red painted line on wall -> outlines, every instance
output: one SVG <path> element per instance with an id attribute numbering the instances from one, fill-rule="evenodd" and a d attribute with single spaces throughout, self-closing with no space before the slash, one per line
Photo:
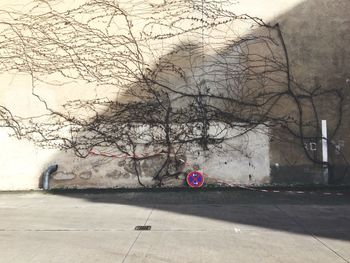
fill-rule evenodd
<path id="1" fill-rule="evenodd" d="M 143 158 L 160 155 L 163 154 L 167 154 L 161 150 L 157 152 L 153 152 L 153 153 L 149 152 L 141 153 L 142 157 L 140 157 L 137 155 L 131 155 L 125 154 L 119 155 L 102 152 L 97 152 L 93 149 L 88 153 L 97 156 L 99 155 L 104 157 L 119 158 L 133 158 L 137 159 L 139 158 Z M 228 184 L 229 186 L 236 187 L 252 191 L 256 191 L 266 193 L 280 193 L 301 194 L 313 194 L 318 193 L 313 191 L 308 192 L 302 191 L 293 191 L 289 190 L 285 191 L 277 190 L 273 190 L 259 189 L 252 187 L 245 186 L 237 184 Z M 343 196 L 346 194 L 338 192 L 336 193 L 326 192 L 319 192 L 319 194 L 321 194 L 329 196 L 334 195 L 339 196 Z M 179 159 L 180 161 L 184 163 L 185 166 L 191 166 L 191 164 L 183 159 Z M 203 174 L 204 176 L 209 177 L 209 175 L 205 174 Z"/>

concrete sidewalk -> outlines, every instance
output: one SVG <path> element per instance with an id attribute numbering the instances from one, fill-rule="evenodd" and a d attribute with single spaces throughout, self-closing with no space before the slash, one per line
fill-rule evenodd
<path id="1" fill-rule="evenodd" d="M 0 193 L 0 262 L 4 263 L 55 262 L 59 263 L 68 262 L 191 262 L 318 262 L 350 262 L 350 196 L 324 195 L 320 193 L 266 193 L 237 190 L 215 191 L 168 191 L 158 192 L 126 191 L 96 194 L 88 193 L 65 193 L 47 194 L 39 192 L 19 193 Z M 137 231 L 134 226 L 151 225 L 151 231 Z"/>

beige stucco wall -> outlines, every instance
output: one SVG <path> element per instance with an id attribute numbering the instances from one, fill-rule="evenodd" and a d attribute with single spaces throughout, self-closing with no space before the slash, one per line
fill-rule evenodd
<path id="1" fill-rule="evenodd" d="M 280 22 L 287 41 L 294 73 L 301 82 L 309 83 L 316 80 L 324 85 L 343 85 L 346 78 L 350 76 L 350 48 L 350 38 L 349 34 L 350 19 L 348 13 L 350 1 L 342 0 L 337 1 L 317 0 L 247 0 L 228 7 L 237 13 L 244 13 L 262 18 L 266 21 Z M 7 130 L 1 129 L 0 134 L 1 149 L 0 156 L 1 169 L 0 174 L 0 190 L 38 189 L 38 181 L 42 171 L 51 163 L 58 163 L 60 167 L 53 183 L 58 187 L 96 187 L 133 186 L 136 179 L 113 177 L 114 163 L 97 157 L 93 157 L 83 160 L 73 157 L 69 154 L 55 150 L 43 150 L 36 147 L 29 141 L 18 141 L 7 136 Z M 205 173 L 212 175 L 214 179 L 236 183 L 265 183 L 269 181 L 269 163 L 282 165 L 293 164 L 306 164 L 305 160 L 300 157 L 301 151 L 293 146 L 274 141 L 270 148 L 268 139 L 265 134 L 253 133 L 248 149 L 255 155 L 253 159 L 259 169 L 253 169 L 249 162 L 234 154 L 227 152 L 227 156 L 220 154 L 214 154 L 205 161 Z M 8 106 L 16 115 L 29 116 L 45 113 L 45 106 L 31 95 L 31 82 L 30 77 L 22 74 L 9 74 L 5 73 L 0 75 L 0 104 Z M 38 86 L 36 90 L 40 95 L 48 101 L 50 107 L 59 109 L 61 104 L 68 100 L 102 97 L 118 98 L 118 91 L 111 87 L 98 87 L 78 82 L 72 82 L 58 87 Z M 0 4 L 0 9 L 30 10 L 34 1 L 23 1 L 3 0 Z M 63 9 L 77 6 L 84 1 L 58 1 L 56 8 Z M 348 133 L 349 123 L 345 121 L 345 125 L 338 140 L 344 141 L 344 149 L 350 140 Z M 220 34 L 230 34 L 230 30 L 217 32 L 205 32 L 216 36 Z M 158 56 L 165 55 L 168 50 L 159 48 Z M 243 26 L 239 30 L 243 33 L 251 29 Z M 94 166 L 96 161 L 103 164 L 98 169 Z M 204 42 L 214 44 L 214 40 L 207 38 Z M 242 143 L 246 140 L 242 138 L 236 142 Z M 93 171 L 90 175 L 87 171 Z"/>

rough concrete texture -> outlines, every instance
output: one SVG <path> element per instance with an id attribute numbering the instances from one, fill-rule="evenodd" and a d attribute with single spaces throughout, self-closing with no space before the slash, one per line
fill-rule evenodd
<path id="1" fill-rule="evenodd" d="M 126 192 L 116 192 L 95 194 L 81 193 L 44 194 L 39 192 L 29 193 L 0 193 L 0 244 L 1 262 L 7 263 L 58 262 L 153 262 L 316 262 L 350 262 L 350 205 L 349 196 L 326 196 L 321 193 L 263 193 L 235 190 L 229 191 L 200 191 Z M 134 231 L 136 225 L 149 225 L 153 228 L 149 231 Z"/>
<path id="2" fill-rule="evenodd" d="M 207 183 L 213 184 L 217 183 L 240 184 L 261 184 L 269 182 L 270 167 L 269 156 L 269 147 L 268 130 L 264 127 L 260 126 L 255 129 L 238 137 L 235 136 L 241 132 L 238 130 L 230 130 L 224 136 L 229 139 L 220 147 L 212 147 L 209 151 L 204 151 L 199 147 L 191 144 L 187 145 L 182 145 L 180 153 L 173 154 L 172 165 L 169 172 L 179 176 L 163 180 L 163 186 L 181 186 L 185 185 L 185 178 L 188 173 L 196 168 L 205 175 Z M 150 186 L 155 185 L 157 182 L 152 179 L 162 167 L 165 160 L 165 152 L 159 150 L 152 147 L 141 147 L 137 149 L 136 155 L 145 157 L 152 156 L 136 162 L 138 174 L 135 169 L 135 164 L 133 160 L 122 153 L 112 149 L 108 153 L 112 157 L 105 157 L 96 149 L 96 155 L 92 154 L 83 160 L 73 155 L 69 158 L 71 162 L 67 162 L 67 154 L 59 154 L 53 157 L 51 160 L 59 165 L 57 172 L 53 174 L 50 183 L 50 188 L 100 188 L 123 187 L 142 187 L 137 178 L 137 176 L 143 185 Z"/>
<path id="3" fill-rule="evenodd" d="M 344 97 L 345 105 L 343 111 L 343 122 L 336 136 L 329 142 L 335 146 L 329 147 L 329 158 L 337 167 L 333 169 L 334 183 L 345 183 L 349 181 L 349 168 L 343 169 L 344 165 L 348 166 L 348 161 L 343 159 L 349 156 L 350 146 L 349 128 L 350 122 L 349 107 L 350 91 L 346 80 L 350 78 L 350 66 L 348 62 L 350 58 L 350 33 L 349 29 L 350 19 L 348 12 L 350 8 L 350 2 L 345 0 L 336 1 L 318 0 L 306 0 L 301 2 L 288 11 L 272 19 L 273 22 L 280 22 L 288 50 L 293 76 L 297 82 L 307 89 L 319 86 L 326 88 L 339 87 L 344 88 Z M 270 158 L 272 168 L 277 162 L 281 170 L 285 172 L 285 179 L 281 173 L 273 173 L 271 182 L 278 177 L 278 181 L 306 183 L 313 182 L 320 182 L 319 176 L 314 176 L 322 167 L 313 164 L 306 158 L 302 148 L 295 146 L 302 143 L 298 140 L 293 140 L 286 138 L 270 142 Z M 327 97 L 323 100 L 318 102 L 320 108 L 318 117 L 328 121 L 329 132 L 333 130 L 339 113 L 332 97 Z M 311 156 L 318 156 L 317 160 L 322 160 L 321 149 L 321 142 L 317 140 L 304 143 Z"/>
<path id="4" fill-rule="evenodd" d="M 297 81 L 308 87 L 315 85 L 326 87 L 338 86 L 343 87 L 349 75 L 350 45 L 349 16 L 350 2 L 346 0 L 333 1 L 323 0 L 271 0 L 267 1 L 255 0 L 247 0 L 239 2 L 231 7 L 232 11 L 241 14 L 247 14 L 259 17 L 270 23 L 279 22 L 281 26 L 289 52 L 293 75 Z M 113 187 L 121 185 L 126 186 L 134 185 L 136 179 L 134 174 L 121 172 L 114 160 L 109 162 L 105 159 L 83 160 L 75 158 L 68 154 L 55 151 L 46 151 L 39 149 L 26 141 L 19 142 L 7 135 L 3 129 L 0 133 L 0 141 L 2 148 L 0 155 L 0 165 L 2 169 L 0 176 L 0 189 L 6 190 L 27 189 L 37 189 L 40 181 L 40 174 L 50 164 L 60 161 L 60 167 L 58 172 L 53 178 L 53 186 L 62 187 Z M 322 183 L 320 176 L 320 167 L 313 165 L 306 159 L 299 141 L 279 140 L 263 146 L 263 152 L 269 147 L 269 156 L 256 158 L 257 165 L 234 155 L 228 158 L 235 159 L 228 163 L 219 156 L 212 156 L 210 162 L 214 162 L 213 166 L 205 167 L 208 174 L 217 176 L 220 180 L 243 183 Z M 11 109 L 15 115 L 27 116 L 44 114 L 44 105 L 39 103 L 31 93 L 31 80 L 29 76 L 22 75 L 2 74 L 0 78 L 2 85 L 0 96 L 0 102 Z M 92 87 L 84 83 L 77 82 L 61 86 L 57 89 L 49 89 L 45 86 L 39 86 L 37 90 L 41 96 L 47 100 L 50 107 L 57 108 L 67 100 L 82 99 L 89 99 L 99 97 L 115 97 L 116 91 L 110 87 Z M 343 116 L 345 120 L 333 142 L 336 147 L 329 150 L 329 154 L 332 159 L 344 166 L 344 158 L 337 153 L 336 146 L 343 151 L 345 156 L 350 156 L 349 117 L 349 102 L 345 107 Z M 1 9 L 21 10 L 28 9 L 33 0 L 21 1 L 3 0 L 0 5 Z M 348 168 L 341 170 L 335 168 L 336 173 L 334 177 L 339 179 L 337 183 L 343 183 L 349 181 Z M 328 120 L 332 126 L 332 121 L 336 119 L 333 112 L 323 111 L 318 118 Z M 61 1 L 62 9 L 76 7 L 85 0 L 65 2 Z M 268 178 L 269 167 L 265 164 L 269 158 L 272 169 L 272 177 Z M 319 151 L 319 145 L 308 145 L 310 151 Z M 182 184 L 183 177 L 180 181 L 173 181 L 168 184 L 178 185 Z M 325 105 L 331 104 L 332 100 L 321 102 Z M 227 174 L 229 170 L 233 170 L 236 174 Z M 349 91 L 344 99 L 349 101 Z M 161 50 L 158 52 L 166 54 L 167 50 Z M 223 34 L 227 34 L 227 30 L 223 30 Z M 218 34 L 219 30 L 210 34 Z M 202 41 L 195 37 L 196 42 Z M 276 163 L 279 168 L 274 169 Z M 286 105 L 285 110 L 290 110 Z M 236 176 L 233 181 L 231 176 Z M 209 43 L 211 39 L 205 39 Z"/>

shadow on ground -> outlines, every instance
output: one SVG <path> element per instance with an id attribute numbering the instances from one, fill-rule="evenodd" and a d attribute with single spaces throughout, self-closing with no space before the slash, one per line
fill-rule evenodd
<path id="1" fill-rule="evenodd" d="M 95 203 L 104 203 L 124 205 L 155 209 L 161 211 L 229 222 L 233 224 L 243 224 L 248 226 L 271 229 L 305 235 L 310 235 L 342 240 L 350 240 L 350 189 L 341 189 L 309 191 L 302 192 L 262 192 L 230 188 L 226 189 L 203 189 L 199 190 L 185 189 L 128 190 L 64 191 L 52 191 L 51 194 L 75 198 L 80 198 Z"/>

